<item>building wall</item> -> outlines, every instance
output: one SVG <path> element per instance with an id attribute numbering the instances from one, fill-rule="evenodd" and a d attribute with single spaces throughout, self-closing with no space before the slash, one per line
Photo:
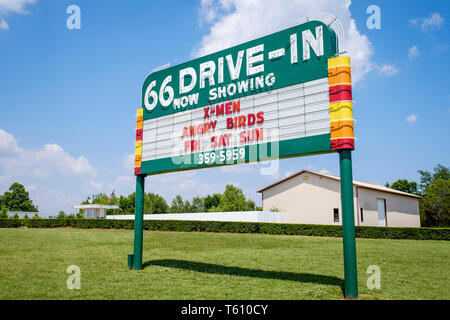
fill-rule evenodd
<path id="1" fill-rule="evenodd" d="M 358 188 L 359 198 L 359 207 L 364 209 L 364 221 L 359 225 L 366 226 L 378 226 L 378 204 L 377 199 L 385 199 L 386 205 L 386 223 L 388 227 L 420 227 L 420 214 L 418 200 L 417 198 L 408 197 L 364 188 Z"/>
<path id="2" fill-rule="evenodd" d="M 342 214 L 340 194 L 340 181 L 307 173 L 304 173 L 264 191 L 263 192 L 263 211 L 269 211 L 275 208 L 286 214 L 286 223 L 313 224 L 342 225 Z M 418 199 L 354 186 L 354 206 L 355 210 L 354 217 L 356 226 L 378 226 L 378 217 L 377 198 L 386 199 L 387 221 L 387 226 L 398 227 L 420 227 L 420 217 L 418 203 Z M 339 222 L 334 222 L 333 209 L 339 208 Z M 364 220 L 361 222 L 360 207 L 364 210 Z"/>
<path id="3" fill-rule="evenodd" d="M 342 222 L 342 214 L 340 196 L 340 182 L 323 177 L 306 173 L 304 173 L 295 177 L 273 187 L 263 192 L 263 211 L 269 211 L 275 208 L 282 212 L 286 212 L 286 219 L 288 223 L 340 225 Z M 333 209 L 339 208 L 339 222 L 334 222 Z"/>

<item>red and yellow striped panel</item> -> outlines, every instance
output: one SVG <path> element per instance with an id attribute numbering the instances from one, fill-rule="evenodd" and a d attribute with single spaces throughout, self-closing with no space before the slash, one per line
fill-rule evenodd
<path id="1" fill-rule="evenodd" d="M 341 56 L 340 57 L 336 57 L 328 59 L 329 98 L 330 96 L 330 121 L 331 143 L 331 150 L 354 149 L 354 129 L 353 110 L 352 91 L 351 74 L 350 57 Z"/>
<path id="2" fill-rule="evenodd" d="M 135 152 L 135 174 L 137 175 L 141 173 L 142 151 L 143 129 L 143 109 L 141 108 L 137 110 L 136 117 L 137 124 L 136 125 L 136 133 Z"/>

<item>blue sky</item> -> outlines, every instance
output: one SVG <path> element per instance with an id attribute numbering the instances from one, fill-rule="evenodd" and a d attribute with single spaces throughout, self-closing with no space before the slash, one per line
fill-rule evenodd
<path id="1" fill-rule="evenodd" d="M 354 78 L 354 106 L 356 149 L 353 153 L 354 179 L 381 184 L 403 178 L 419 181 L 418 169 L 430 170 L 437 164 L 449 165 L 450 99 L 448 80 L 450 53 L 450 3 L 446 1 L 351 1 L 322 0 L 318 1 L 295 0 L 273 2 L 269 1 L 206 0 L 200 1 L 119 1 L 5 0 L 0 2 L 0 195 L 15 181 L 24 184 L 40 210 L 55 212 L 61 209 L 71 213 L 73 205 L 98 192 L 124 194 L 134 192 L 135 181 L 132 173 L 135 132 L 135 111 L 140 105 L 142 83 L 151 69 L 167 63 L 174 65 L 187 61 L 214 48 L 249 40 L 294 24 L 301 18 L 319 12 L 329 12 L 338 16 L 344 26 L 345 36 L 341 49 L 348 51 L 352 59 Z M 339 175 L 338 154 L 324 155 L 280 160 L 278 173 L 270 176 L 261 175 L 260 169 L 274 163 L 254 164 L 167 174 L 147 178 L 146 191 L 160 193 L 169 203 L 178 193 L 189 200 L 193 196 L 223 191 L 228 182 L 241 187 L 249 197 L 261 204 L 257 190 L 303 168 Z M 81 8 L 81 30 L 68 30 L 66 8 L 73 3 Z M 365 12 L 369 5 L 378 5 L 381 11 L 381 29 L 368 30 L 366 22 L 370 15 Z M 243 30 L 235 25 L 232 18 L 245 19 L 247 27 Z M 220 38 L 221 30 L 226 30 L 226 35 Z"/>

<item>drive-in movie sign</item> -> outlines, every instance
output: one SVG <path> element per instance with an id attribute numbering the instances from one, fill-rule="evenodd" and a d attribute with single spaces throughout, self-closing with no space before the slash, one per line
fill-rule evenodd
<path id="1" fill-rule="evenodd" d="M 142 92 L 142 107 L 137 110 L 135 174 L 150 174 L 219 165 L 242 163 L 310 154 L 326 153 L 345 148 L 354 148 L 350 66 L 349 58 L 338 55 L 337 37 L 334 31 L 320 21 L 311 21 L 243 44 L 172 67 L 153 72 L 144 81 Z"/>
<path id="2" fill-rule="evenodd" d="M 450 1 L 415 1 L 413 6 L 403 1 L 301 0 L 250 0 L 88 1 L 0 0 L 0 75 L 0 300 L 153 300 L 146 309 L 170 319 L 288 319 L 299 316 L 306 300 L 433 300 L 450 298 L 450 149 L 448 145 L 448 93 Z"/>
<path id="3" fill-rule="evenodd" d="M 346 297 L 357 297 L 356 252 L 354 227 L 351 152 L 354 148 L 353 111 L 350 58 L 339 54 L 338 38 L 333 30 L 320 21 L 309 21 L 304 23 L 258 39 L 169 68 L 159 67 L 145 79 L 142 91 L 142 106 L 137 111 L 135 154 L 136 194 L 134 254 L 128 254 L 128 265 L 136 270 L 142 270 L 143 215 L 145 176 L 167 172 L 324 153 L 339 152 L 341 176 L 341 197 L 343 216 L 344 257 Z"/>

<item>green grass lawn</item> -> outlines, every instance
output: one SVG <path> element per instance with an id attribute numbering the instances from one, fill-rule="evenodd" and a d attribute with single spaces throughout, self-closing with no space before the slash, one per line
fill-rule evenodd
<path id="1" fill-rule="evenodd" d="M 144 231 L 144 248 L 143 259 L 146 267 L 141 271 L 130 271 L 127 266 L 127 255 L 133 251 L 133 230 L 45 229 L 23 229 L 0 229 L 0 299 L 342 299 L 343 273 L 342 239 L 294 236 L 283 236 L 252 234 L 230 234 L 163 232 Z M 391 240 L 357 239 L 359 293 L 361 299 L 450 299 L 450 242 L 441 241 Z M 65 271 L 71 264 L 81 267 L 81 290 L 67 290 L 66 282 L 69 276 Z M 368 290 L 366 283 L 369 275 L 365 272 L 371 264 L 381 267 L 381 290 Z"/>

